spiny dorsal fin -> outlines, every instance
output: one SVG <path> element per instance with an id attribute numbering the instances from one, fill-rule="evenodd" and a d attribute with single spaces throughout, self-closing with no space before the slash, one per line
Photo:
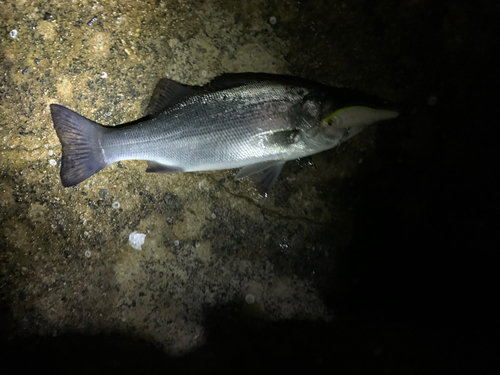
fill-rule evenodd
<path id="1" fill-rule="evenodd" d="M 205 92 L 214 92 L 222 90 L 230 89 L 258 82 L 262 82 L 262 76 L 259 80 L 259 75 L 255 73 L 227 73 L 222 75 L 215 78 L 203 87 Z"/>
<path id="2" fill-rule="evenodd" d="M 323 87 L 323 85 L 307 79 L 285 75 L 265 73 L 226 73 L 215 78 L 203 87 L 204 92 L 215 92 L 221 90 L 229 89 L 243 86 L 256 83 L 268 82 L 277 83 L 284 85 L 302 86 L 306 88 L 313 89 L 319 87 Z"/>

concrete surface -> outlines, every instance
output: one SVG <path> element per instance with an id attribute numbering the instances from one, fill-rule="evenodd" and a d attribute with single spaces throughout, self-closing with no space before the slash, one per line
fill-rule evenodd
<path id="1" fill-rule="evenodd" d="M 356 275 L 348 276 L 339 268 L 366 217 L 376 221 L 377 213 L 361 210 L 368 196 L 377 201 L 377 191 L 398 200 L 389 204 L 405 228 L 417 228 L 427 214 L 432 183 L 425 167 L 437 162 L 441 169 L 454 166 L 455 144 L 445 144 L 452 132 L 436 111 L 449 114 L 450 81 L 457 84 L 456 96 L 465 97 L 470 79 L 457 83 L 454 72 L 459 71 L 468 47 L 479 60 L 492 34 L 484 27 L 484 42 L 474 43 L 469 33 L 477 23 L 468 6 L 460 3 L 435 7 L 426 1 L 339 2 L 221 1 L 135 1 L 32 2 L 20 0 L 0 3 L 0 59 L 2 72 L 0 111 L 0 292 L 9 312 L 9 331 L 12 336 L 118 333 L 145 340 L 171 355 L 187 354 L 207 343 L 207 315 L 223 307 L 260 321 L 301 321 L 330 322 L 336 319 L 335 295 L 359 281 Z M 247 71 L 292 74 L 334 85 L 353 87 L 380 97 L 404 109 L 403 118 L 374 127 L 337 149 L 287 164 L 269 197 L 260 197 L 251 180 L 234 181 L 237 170 L 169 175 L 145 174 L 146 162 L 128 161 L 111 165 L 75 188 L 62 188 L 59 177 L 61 149 L 50 119 L 49 104 L 60 103 L 101 124 L 114 125 L 141 118 L 156 82 L 164 76 L 191 85 L 202 84 L 224 72 Z M 135 231 L 147 235 L 140 251 L 129 245 L 129 235 Z M 382 251 L 367 244 L 366 253 Z M 399 235 L 386 228 L 382 236 Z M 420 182 L 423 191 L 411 190 Z M 384 218 L 383 206 L 375 206 Z"/>

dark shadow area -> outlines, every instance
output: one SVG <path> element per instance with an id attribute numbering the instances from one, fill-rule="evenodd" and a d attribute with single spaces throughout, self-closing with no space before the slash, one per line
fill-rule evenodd
<path id="1" fill-rule="evenodd" d="M 32 337 L 3 341 L 0 347 L 2 355 L 2 374 L 25 373 L 61 373 L 84 374 L 134 373 L 157 374 L 165 373 L 182 374 L 209 374 L 232 373 L 244 374 L 277 372 L 284 373 L 307 373 L 376 374 L 496 374 L 490 363 L 483 360 L 488 357 L 493 358 L 495 351 L 480 334 L 463 329 L 459 330 L 451 329 L 447 326 L 411 323 L 404 317 L 397 319 L 387 312 L 374 310 L 344 314 L 330 323 L 294 321 L 276 323 L 260 321 L 250 317 L 234 307 L 226 307 L 210 313 L 207 320 L 208 338 L 206 345 L 183 357 L 173 358 L 167 356 L 159 349 L 144 341 L 117 334 L 82 335 L 78 334 L 67 334 L 57 337 Z"/>

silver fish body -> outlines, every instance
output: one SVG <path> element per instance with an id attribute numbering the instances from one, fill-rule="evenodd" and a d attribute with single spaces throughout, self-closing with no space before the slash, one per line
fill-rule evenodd
<path id="1" fill-rule="evenodd" d="M 253 84 L 246 87 L 221 91 L 193 97 L 182 103 L 137 126 L 121 129 L 111 132 L 104 137 L 101 143 L 107 162 L 131 159 L 153 160 L 161 164 L 185 171 L 201 171 L 236 168 L 273 160 L 292 160 L 321 151 L 305 137 L 278 143 L 272 140 L 272 135 L 283 132 L 290 132 L 296 129 L 307 131 L 310 126 L 306 121 L 295 121 L 291 113 L 303 98 L 302 90 L 274 85 Z"/>
<path id="2" fill-rule="evenodd" d="M 149 114 L 145 119 L 134 124 L 114 127 L 104 127 L 82 117 L 67 108 L 57 105 L 50 105 L 55 128 L 63 147 L 61 178 L 64 186 L 74 186 L 113 162 L 135 159 L 148 161 L 148 172 L 170 173 L 242 168 L 237 177 L 260 175 L 260 184 L 265 191 L 272 186 L 286 161 L 314 154 L 332 148 L 357 133 L 369 123 L 397 116 L 396 112 L 382 109 L 377 105 L 367 105 L 372 99 L 351 90 L 330 88 L 310 81 L 270 75 L 237 74 L 222 76 L 204 88 L 189 87 L 167 79 L 160 80 L 148 110 Z"/>

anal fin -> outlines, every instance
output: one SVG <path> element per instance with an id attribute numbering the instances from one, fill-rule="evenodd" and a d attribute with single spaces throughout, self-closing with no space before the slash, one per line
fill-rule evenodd
<path id="1" fill-rule="evenodd" d="M 183 169 L 181 168 L 176 167 L 163 164 L 153 161 L 149 160 L 148 162 L 147 160 L 148 167 L 145 172 L 154 173 L 176 173 L 183 172 Z"/>

